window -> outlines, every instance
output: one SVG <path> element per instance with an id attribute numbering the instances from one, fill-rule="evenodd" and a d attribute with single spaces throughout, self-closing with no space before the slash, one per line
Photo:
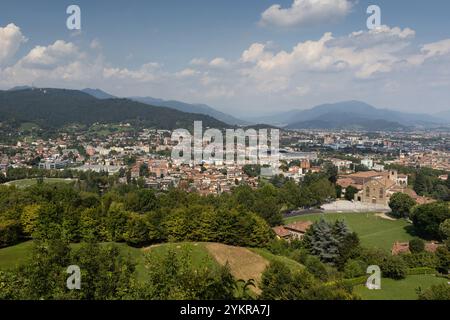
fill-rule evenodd
<path id="1" fill-rule="evenodd" d="M 383 199 L 384 195 L 384 190 L 382 187 L 379 192 L 379 198 L 382 199 Z"/>
<path id="2" fill-rule="evenodd" d="M 366 197 L 370 197 L 370 188 L 368 187 L 366 187 Z"/>

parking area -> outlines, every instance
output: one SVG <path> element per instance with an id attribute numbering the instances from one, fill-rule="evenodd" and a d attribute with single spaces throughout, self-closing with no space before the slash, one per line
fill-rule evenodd
<path id="1" fill-rule="evenodd" d="M 389 206 L 358 202 L 354 202 L 341 200 L 324 205 L 320 208 L 325 212 L 339 212 L 337 213 L 344 212 L 391 212 Z"/>

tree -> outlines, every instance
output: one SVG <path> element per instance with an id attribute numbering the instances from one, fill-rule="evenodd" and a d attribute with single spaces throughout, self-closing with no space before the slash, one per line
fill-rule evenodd
<path id="1" fill-rule="evenodd" d="M 388 256 L 382 263 L 380 267 L 382 271 L 384 277 L 389 278 L 396 280 L 400 280 L 405 278 L 406 276 L 406 264 L 403 259 L 399 256 Z"/>
<path id="2" fill-rule="evenodd" d="M 362 276 L 366 274 L 366 270 L 365 265 L 362 261 L 350 259 L 346 263 L 344 267 L 344 272 L 345 278 L 350 279 L 356 278 Z"/>
<path id="3" fill-rule="evenodd" d="M 450 219 L 446 219 L 445 221 L 441 223 L 439 227 L 439 231 L 441 235 L 442 239 L 450 240 Z"/>
<path id="4" fill-rule="evenodd" d="M 213 299 L 218 300 L 233 299 L 237 284 L 230 272 L 228 265 L 217 267 L 205 267 L 199 268 L 194 266 L 191 254 L 188 252 L 179 253 L 169 250 L 161 259 L 154 259 L 149 255 L 146 256 L 147 281 L 139 290 L 137 299 L 168 300 L 204 300 Z"/>
<path id="5" fill-rule="evenodd" d="M 259 298 L 265 300 L 349 300 L 355 298 L 350 291 L 338 285 L 327 285 L 314 278 L 315 277 L 305 270 L 296 271 L 292 272 L 286 265 L 279 261 L 275 261 L 270 264 L 263 273 L 261 283 L 261 288 L 262 292 Z"/>
<path id="6" fill-rule="evenodd" d="M 110 241 L 118 242 L 123 240 L 123 236 L 125 232 L 126 227 L 129 215 L 129 212 L 125 211 L 123 205 L 119 203 L 112 203 L 107 215 L 105 221 L 106 228 L 108 232 L 108 237 Z"/>
<path id="7" fill-rule="evenodd" d="M 447 203 L 441 203 L 437 202 L 419 206 L 414 209 L 411 216 L 415 230 L 423 237 L 438 240 L 442 239 L 442 235 L 439 229 L 441 223 L 450 218 L 450 209 Z"/>
<path id="8" fill-rule="evenodd" d="M 355 194 L 357 194 L 359 190 L 351 185 L 347 187 L 345 193 L 345 199 L 349 201 L 353 201 L 355 197 Z"/>
<path id="9" fill-rule="evenodd" d="M 419 239 L 414 239 L 410 241 L 409 242 L 409 248 L 412 254 L 413 253 L 420 253 L 425 251 L 425 243 L 423 240 Z"/>
<path id="10" fill-rule="evenodd" d="M 450 273 L 450 252 L 449 248 L 445 247 L 439 247 L 436 252 L 436 256 L 438 259 L 438 269 L 441 273 L 446 274 Z"/>
<path id="11" fill-rule="evenodd" d="M 282 224 L 283 217 L 280 211 L 281 209 L 281 205 L 279 199 L 278 191 L 272 184 L 267 184 L 258 190 L 257 189 L 256 198 L 253 207 L 248 209 L 254 212 L 261 216 L 264 220 L 265 219 L 270 226 L 276 226 Z"/>
<path id="12" fill-rule="evenodd" d="M 389 205 L 392 211 L 392 215 L 397 218 L 405 218 L 409 217 L 411 210 L 415 205 L 416 204 L 415 200 L 410 197 L 409 195 L 402 193 L 394 193 L 390 199 Z"/>
<path id="13" fill-rule="evenodd" d="M 318 206 L 322 204 L 327 200 L 334 198 L 336 198 L 336 192 L 335 188 L 332 183 L 330 183 L 327 179 L 323 178 L 318 180 L 311 183 L 308 187 L 314 200 L 315 204 L 313 205 Z"/>
<path id="14" fill-rule="evenodd" d="M 450 286 L 447 284 L 441 284 L 439 285 L 435 285 L 423 292 L 419 292 L 419 300 L 430 300 L 434 301 L 441 300 L 450 300 Z"/>
<path id="15" fill-rule="evenodd" d="M 429 193 L 432 189 L 432 183 L 430 177 L 426 175 L 423 171 L 419 171 L 416 176 L 414 183 L 414 189 L 417 194 L 421 195 L 425 195 Z"/>
<path id="16" fill-rule="evenodd" d="M 131 213 L 128 219 L 123 236 L 124 240 L 131 246 L 141 246 L 145 244 L 149 241 L 149 229 L 146 221 L 146 217 L 135 213 Z"/>
<path id="17" fill-rule="evenodd" d="M 129 257 L 122 256 L 118 247 L 114 245 L 109 245 L 104 247 L 95 242 L 88 242 L 82 244 L 80 248 L 71 254 L 71 258 L 72 264 L 79 265 L 81 272 L 81 291 L 76 290 L 69 294 L 77 299 L 90 300 L 102 300 L 123 299 L 133 286 L 133 281 L 135 269 L 135 262 Z"/>
<path id="18" fill-rule="evenodd" d="M 339 241 L 336 235 L 333 231 L 333 226 L 328 223 L 323 219 L 319 220 L 321 221 L 316 222 L 309 228 L 304 236 L 303 241 L 306 247 L 312 255 L 318 256 L 321 261 L 328 263 L 334 263 L 338 259 L 339 255 Z"/>
<path id="19" fill-rule="evenodd" d="M 0 220 L 0 248 L 9 246 L 18 243 L 21 236 L 21 230 L 19 222 L 15 220 Z"/>

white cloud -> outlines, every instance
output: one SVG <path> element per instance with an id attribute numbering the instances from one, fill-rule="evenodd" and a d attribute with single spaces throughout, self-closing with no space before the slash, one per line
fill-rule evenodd
<path id="1" fill-rule="evenodd" d="M 161 65 L 155 62 L 151 62 L 143 65 L 137 70 L 131 70 L 127 68 L 123 68 L 105 67 L 103 70 L 103 77 L 107 79 L 114 80 L 130 80 L 140 82 L 150 82 L 158 80 L 164 74 L 161 70 Z"/>
<path id="2" fill-rule="evenodd" d="M 176 77 L 179 78 L 191 77 L 194 76 L 199 73 L 199 72 L 194 69 L 190 68 L 185 68 L 187 69 L 183 69 L 183 70 L 176 73 L 175 74 Z"/>
<path id="3" fill-rule="evenodd" d="M 263 12 L 261 16 L 261 24 L 266 25 L 272 25 L 282 27 L 289 27 L 308 24 L 313 24 L 321 22 L 330 21 L 330 19 L 340 18 L 347 15 L 353 7 L 353 1 L 349 0 L 294 0 L 293 4 L 288 8 L 282 8 L 280 4 L 273 5 Z"/>
<path id="4" fill-rule="evenodd" d="M 210 60 L 196 58 L 176 71 L 170 71 L 163 65 L 153 62 L 133 68 L 109 64 L 104 59 L 101 48 L 93 42 L 84 49 L 70 42 L 59 40 L 48 46 L 36 46 L 14 64 L 0 70 L 0 87 L 7 87 L 34 83 L 39 86 L 76 88 L 99 87 L 118 96 L 148 95 L 169 99 L 206 103 L 223 108 L 226 112 L 238 114 L 242 112 L 254 113 L 261 110 L 272 111 L 276 108 L 290 109 L 310 106 L 328 101 L 359 99 L 386 107 L 401 105 L 408 107 L 414 105 L 428 97 L 431 105 L 437 101 L 448 101 L 450 97 L 443 89 L 450 81 L 450 38 L 418 46 L 415 42 L 415 30 L 384 26 L 376 30 L 354 32 L 343 36 L 324 33 L 322 37 L 301 42 L 290 48 L 281 49 L 270 43 L 254 43 L 236 54 L 234 59 L 220 57 Z M 24 38 L 17 27 L 20 35 L 13 43 L 20 43 Z M 13 48 L 7 52 L 18 51 Z"/>
<path id="5" fill-rule="evenodd" d="M 57 40 L 55 43 L 46 47 L 42 46 L 37 46 L 30 51 L 27 56 L 20 60 L 19 64 L 20 63 L 25 67 L 36 69 L 49 69 L 66 64 L 77 59 L 82 57 L 82 54 L 74 44 L 69 42 L 69 43 L 62 40 Z"/>
<path id="6" fill-rule="evenodd" d="M 311 40 L 299 43 L 290 51 L 281 51 L 277 53 L 267 52 L 263 46 L 252 45 L 249 49 L 245 51 L 241 59 L 245 61 L 251 61 L 255 63 L 257 71 L 268 72 L 270 76 L 283 74 L 287 75 L 299 72 L 333 72 L 348 71 L 358 78 L 369 78 L 376 74 L 389 72 L 398 64 L 405 60 L 402 50 L 409 45 L 409 40 L 414 37 L 415 32 L 410 29 L 390 28 L 386 26 L 377 31 L 370 31 L 353 33 L 346 37 L 334 38 L 331 33 L 325 33 L 318 41 Z"/>
<path id="7" fill-rule="evenodd" d="M 26 42 L 27 40 L 22 34 L 20 28 L 12 23 L 3 28 L 0 26 L 0 66 L 5 64 L 9 62 L 12 57 L 16 54 L 20 47 L 22 43 Z"/>
<path id="8" fill-rule="evenodd" d="M 195 58 L 190 61 L 190 64 L 196 66 L 207 65 L 208 63 L 205 59 L 201 58 Z"/>
<path id="9" fill-rule="evenodd" d="M 210 61 L 209 66 L 216 68 L 226 68 L 230 66 L 230 63 L 226 60 L 223 58 L 218 57 Z"/>
<path id="10" fill-rule="evenodd" d="M 268 53 L 265 52 L 266 46 L 266 45 L 258 43 L 255 43 L 250 46 L 250 48 L 244 51 L 240 59 L 244 62 L 254 62 L 258 60 Z"/>

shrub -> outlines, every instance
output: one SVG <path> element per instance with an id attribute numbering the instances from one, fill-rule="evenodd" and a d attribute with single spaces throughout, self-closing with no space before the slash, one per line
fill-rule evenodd
<path id="1" fill-rule="evenodd" d="M 436 274 L 436 270 L 432 268 L 424 267 L 419 267 L 417 268 L 411 268 L 407 270 L 407 275 L 427 275 Z"/>
<path id="2" fill-rule="evenodd" d="M 423 240 L 419 239 L 414 239 L 409 242 L 409 248 L 412 254 L 413 253 L 420 253 L 425 251 L 425 243 Z"/>
<path id="3" fill-rule="evenodd" d="M 415 209 L 411 215 L 412 220 L 415 228 L 419 235 L 426 238 L 435 239 L 440 240 L 442 235 L 439 229 L 440 226 L 445 220 L 450 219 L 450 209 L 447 203 L 442 203 L 438 202 L 436 203 L 427 204 L 419 206 Z"/>
<path id="4" fill-rule="evenodd" d="M 400 280 L 405 278 L 407 273 L 407 268 L 405 263 L 403 259 L 399 256 L 392 256 L 384 260 L 380 267 L 382 271 L 384 277 L 389 278 L 396 280 Z"/>
<path id="5" fill-rule="evenodd" d="M 317 278 L 321 280 L 326 281 L 328 278 L 328 274 L 326 266 L 322 263 L 318 257 L 314 256 L 308 256 L 304 264 L 308 271 L 312 274 Z"/>
<path id="6" fill-rule="evenodd" d="M 425 267 L 435 269 L 437 268 L 439 263 L 438 259 L 435 254 L 428 252 L 424 252 L 412 254 L 408 254 L 402 255 L 402 257 L 406 264 L 408 268 L 416 268 Z"/>
<path id="7" fill-rule="evenodd" d="M 412 207 L 416 204 L 415 200 L 410 197 L 409 195 L 402 193 L 394 193 L 390 199 L 389 205 L 392 211 L 392 215 L 397 218 L 404 218 L 409 216 Z"/>
<path id="8" fill-rule="evenodd" d="M 441 285 L 437 285 L 433 286 L 429 289 L 421 293 L 419 293 L 419 299 L 422 300 L 450 300 L 450 286 L 447 284 L 439 284 Z"/>
<path id="9" fill-rule="evenodd" d="M 362 276 L 366 273 L 365 270 L 365 265 L 363 261 L 357 260 L 349 259 L 351 260 L 348 260 L 344 267 L 344 274 L 345 278 L 349 279 L 356 278 Z"/>
<path id="10" fill-rule="evenodd" d="M 9 220 L 5 221 L 0 221 L 0 248 L 8 246 L 13 245 L 19 242 L 21 231 L 20 223 L 18 221 L 12 220 Z"/>

